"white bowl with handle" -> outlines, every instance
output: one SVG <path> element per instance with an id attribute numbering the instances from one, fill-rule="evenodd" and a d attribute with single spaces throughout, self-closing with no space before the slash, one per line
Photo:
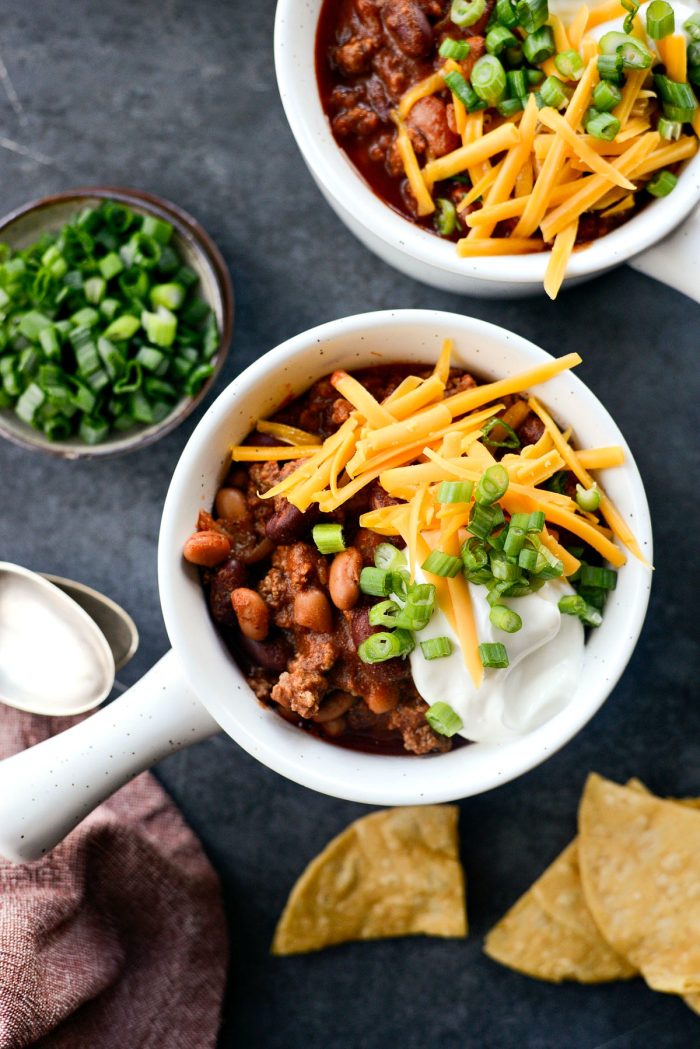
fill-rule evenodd
<path id="1" fill-rule="evenodd" d="M 315 61 L 316 28 L 323 0 L 278 0 L 274 39 L 275 65 L 281 98 L 290 127 L 311 175 L 331 207 L 358 239 L 383 260 L 410 277 L 446 291 L 476 296 L 512 298 L 541 294 L 549 253 L 487 258 L 458 258 L 454 243 L 442 239 L 402 217 L 376 195 L 335 140 L 319 97 Z M 581 283 L 628 261 L 639 270 L 700 301 L 700 153 L 687 163 L 672 194 L 651 202 L 634 218 L 570 257 L 565 286 Z"/>
<path id="2" fill-rule="evenodd" d="M 617 588 L 610 596 L 602 625 L 587 642 L 579 688 L 566 709 L 527 736 L 502 744 L 476 744 L 426 758 L 369 754 L 341 748 L 302 731 L 258 703 L 211 620 L 197 570 L 183 560 L 182 549 L 202 508 L 209 509 L 229 464 L 229 447 L 247 434 L 257 418 L 271 414 L 288 395 L 301 393 L 320 377 L 340 367 L 350 371 L 381 362 L 435 362 L 444 338 L 455 339 L 454 363 L 489 381 L 551 360 L 547 353 L 511 332 L 471 317 L 426 310 L 402 310 L 359 315 L 337 320 L 297 335 L 264 355 L 236 378 L 207 411 L 184 449 L 173 476 L 164 507 L 158 553 L 161 602 L 172 649 L 143 679 L 117 700 L 72 729 L 0 763 L 0 854 L 16 860 L 33 859 L 51 848 L 96 805 L 134 775 L 170 753 L 223 729 L 251 755 L 289 779 L 325 794 L 371 804 L 404 805 L 446 801 L 480 793 L 513 779 L 551 756 L 583 727 L 610 694 L 631 656 L 644 619 L 651 581 L 651 570 L 632 557 L 620 571 Z M 620 445 L 625 449 L 625 465 L 602 473 L 601 481 L 634 531 L 647 558 L 651 560 L 652 539 L 647 501 L 639 474 L 623 436 L 603 406 L 574 373 L 563 373 L 534 391 L 557 419 L 571 427 L 581 446 Z"/>

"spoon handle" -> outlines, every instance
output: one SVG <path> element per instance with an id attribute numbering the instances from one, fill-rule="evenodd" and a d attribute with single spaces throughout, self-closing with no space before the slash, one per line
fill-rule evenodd
<path id="1" fill-rule="evenodd" d="M 208 738 L 220 728 L 185 682 L 174 654 L 171 650 L 137 683 L 114 702 L 73 727 L 0 763 L 0 855 L 16 862 L 34 860 L 47 853 L 103 801 L 132 778 L 166 756 L 190 744 Z"/>

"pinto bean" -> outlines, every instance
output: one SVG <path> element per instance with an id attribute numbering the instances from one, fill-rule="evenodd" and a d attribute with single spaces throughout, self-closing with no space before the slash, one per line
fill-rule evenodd
<path id="1" fill-rule="evenodd" d="M 364 698 L 367 705 L 372 712 L 376 714 L 383 714 L 396 708 L 398 704 L 399 698 L 398 690 L 396 686 L 388 683 L 374 685 L 368 689 Z"/>
<path id="2" fill-rule="evenodd" d="M 231 594 L 233 590 L 245 586 L 246 578 L 246 572 L 245 567 L 239 559 L 231 557 L 218 569 L 211 580 L 209 592 L 209 604 L 212 616 L 216 622 L 226 625 L 233 626 L 236 622 L 231 600 Z"/>
<path id="3" fill-rule="evenodd" d="M 303 513 L 290 503 L 286 504 L 283 508 L 275 513 L 266 523 L 266 536 L 277 544 L 286 544 L 300 538 L 313 524 L 318 516 L 318 509 L 315 504 Z"/>
<path id="4" fill-rule="evenodd" d="M 326 736 L 337 737 L 342 735 L 346 729 L 346 719 L 343 717 L 339 717 L 330 720 L 324 723 L 324 732 Z"/>
<path id="5" fill-rule="evenodd" d="M 246 587 L 240 587 L 231 593 L 231 602 L 241 630 L 245 637 L 255 641 L 261 641 L 266 638 L 269 628 L 269 610 L 263 598 L 255 591 Z"/>
<path id="6" fill-rule="evenodd" d="M 215 567 L 228 557 L 231 551 L 231 544 L 228 537 L 212 529 L 195 532 L 189 537 L 184 546 L 183 553 L 186 560 L 201 567 Z"/>
<path id="7" fill-rule="evenodd" d="M 429 96 L 418 101 L 411 110 L 408 119 L 408 124 L 422 135 L 431 154 L 435 157 L 440 157 L 456 149 L 459 144 L 459 136 L 449 127 L 448 112 L 445 103 L 436 96 Z"/>
<path id="8" fill-rule="evenodd" d="M 330 605 L 324 592 L 316 587 L 295 593 L 293 617 L 296 624 L 318 633 L 329 633 L 332 628 L 332 614 Z"/>
<path id="9" fill-rule="evenodd" d="M 324 723 L 341 717 L 356 701 L 356 697 L 344 691 L 334 691 L 327 696 L 323 701 L 317 713 L 310 719 L 317 723 Z"/>
<path id="10" fill-rule="evenodd" d="M 291 654 L 290 648 L 283 637 L 273 637 L 263 642 L 252 639 L 242 635 L 240 639 L 241 646 L 253 664 L 271 672 L 279 674 L 286 670 Z"/>
<path id="11" fill-rule="evenodd" d="M 250 512 L 245 495 L 238 487 L 223 487 L 218 490 L 215 501 L 215 505 L 217 517 L 233 522 L 243 521 L 250 516 Z"/>
<path id="12" fill-rule="evenodd" d="M 433 31 L 427 17 L 419 5 L 413 0 L 386 0 L 382 13 L 385 26 L 393 35 L 401 51 L 405 54 L 412 57 L 419 57 L 429 54 L 433 44 Z"/>
<path id="13" fill-rule="evenodd" d="M 362 556 L 354 547 L 350 547 L 336 555 L 330 567 L 329 574 L 329 588 L 331 599 L 336 607 L 344 611 L 352 609 L 357 603 L 360 594 L 359 581 L 362 565 Z"/>

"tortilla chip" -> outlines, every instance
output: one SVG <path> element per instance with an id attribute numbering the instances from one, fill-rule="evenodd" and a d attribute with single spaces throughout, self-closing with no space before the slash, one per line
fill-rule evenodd
<path id="1" fill-rule="evenodd" d="M 635 975 L 635 970 L 609 947 L 597 929 L 583 897 L 578 871 L 577 845 L 575 840 L 557 858 L 544 873 L 489 933 L 485 942 L 485 952 L 495 960 L 529 976 L 557 983 L 567 980 L 585 983 L 599 983 L 628 978 Z"/>
<path id="2" fill-rule="evenodd" d="M 279 955 L 301 953 L 348 941 L 422 934 L 445 937 L 465 937 L 467 933 L 464 877 L 458 853 L 458 808 L 454 806 L 417 806 L 378 811 L 356 821 L 332 841 L 309 865 L 293 888 L 274 935 L 272 953 Z"/>
<path id="3" fill-rule="evenodd" d="M 582 882 L 587 904 L 605 939 L 636 966 L 653 989 L 669 993 L 687 994 L 700 991 L 700 814 L 693 808 L 618 785 L 593 774 L 588 778 L 579 810 L 579 854 Z"/>

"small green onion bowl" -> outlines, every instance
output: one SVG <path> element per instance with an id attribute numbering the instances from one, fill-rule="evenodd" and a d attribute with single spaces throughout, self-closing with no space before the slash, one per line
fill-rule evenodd
<path id="1" fill-rule="evenodd" d="M 106 200 L 113 200 L 125 205 L 140 215 L 148 215 L 165 220 L 173 226 L 172 244 L 184 261 L 199 277 L 198 295 L 207 302 L 215 316 L 219 333 L 219 346 L 211 360 L 215 369 L 194 395 L 182 397 L 162 420 L 151 425 L 137 424 L 125 431 L 112 433 L 100 444 L 90 445 L 74 436 L 66 440 L 52 440 L 17 417 L 12 409 L 0 410 L 0 435 L 25 448 L 69 460 L 111 457 L 143 448 L 171 432 L 190 415 L 209 394 L 225 361 L 232 335 L 234 315 L 234 293 L 228 270 L 219 250 L 211 238 L 193 217 L 171 202 L 141 190 L 123 187 L 101 186 L 69 190 L 33 201 L 16 209 L 0 220 L 0 242 L 6 243 L 13 249 L 22 249 L 35 241 L 45 232 L 59 229 L 86 207 L 95 207 Z"/>

